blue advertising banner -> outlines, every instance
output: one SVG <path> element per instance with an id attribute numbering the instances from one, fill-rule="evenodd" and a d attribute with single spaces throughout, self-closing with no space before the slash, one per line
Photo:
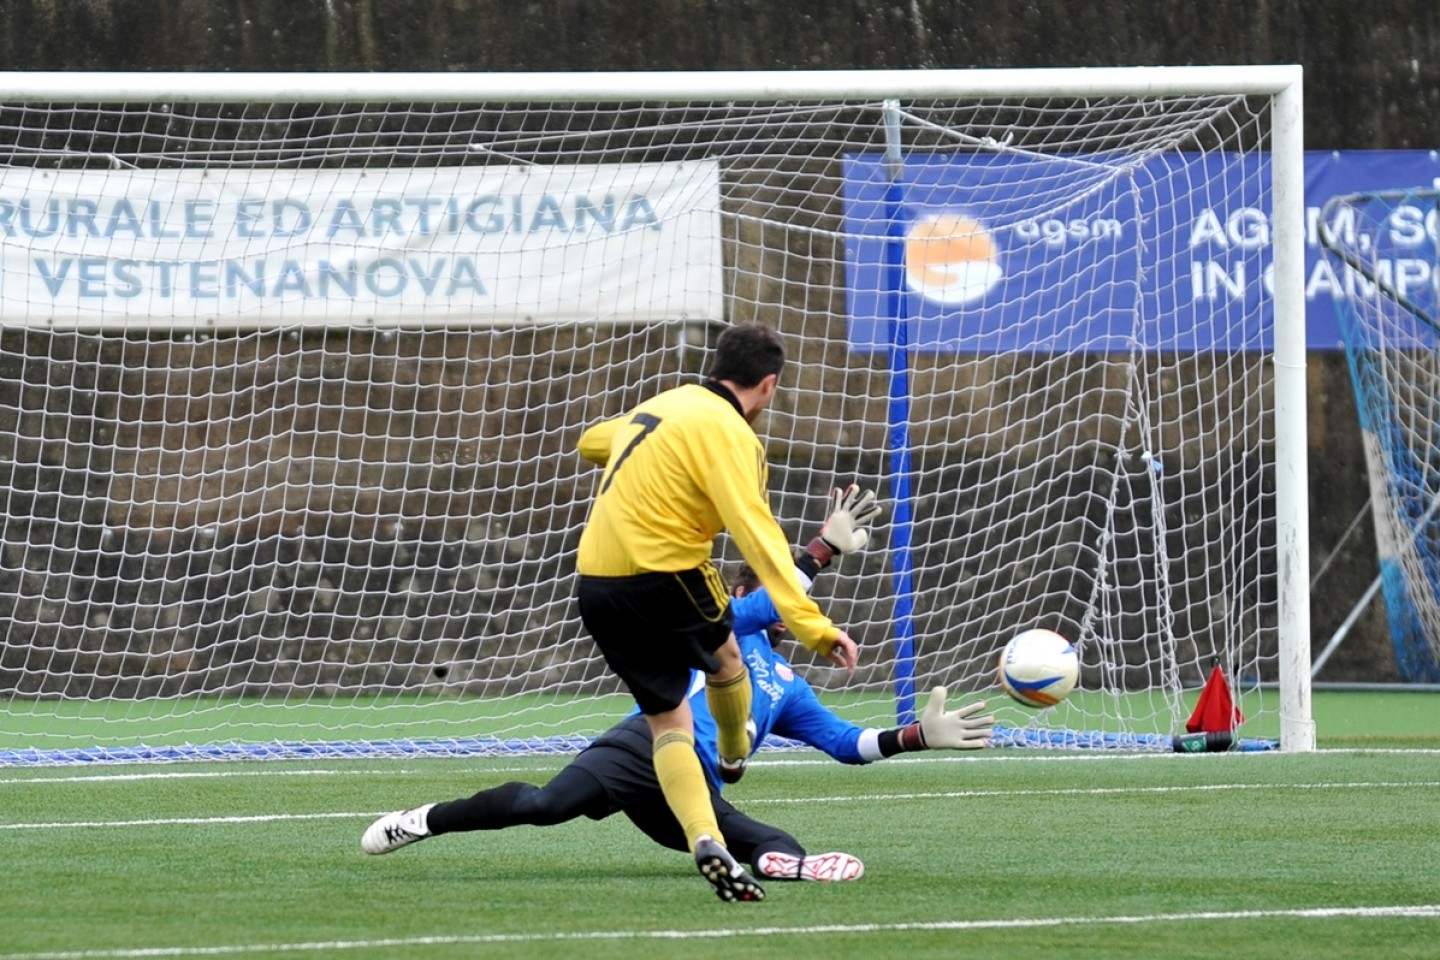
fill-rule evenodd
<path id="1" fill-rule="evenodd" d="M 903 289 L 909 342 L 915 350 L 940 352 L 1269 349 L 1271 240 L 1268 161 L 1255 155 L 1181 153 L 1128 161 L 1123 173 L 1091 156 L 929 154 L 905 159 L 899 210 L 887 202 L 891 187 L 883 155 L 853 155 L 843 164 L 850 344 L 858 352 L 887 349 L 895 305 L 885 257 L 895 215 L 904 237 Z M 1435 151 L 1351 151 L 1306 153 L 1306 259 L 1307 341 L 1310 349 L 1341 349 L 1335 304 L 1363 289 L 1363 281 L 1322 255 L 1319 240 L 1319 211 L 1330 197 L 1353 192 L 1440 185 L 1440 154 Z M 1406 253 L 1381 265 L 1400 290 L 1422 288 L 1436 281 L 1436 211 L 1401 206 L 1390 219 L 1384 245 Z"/>

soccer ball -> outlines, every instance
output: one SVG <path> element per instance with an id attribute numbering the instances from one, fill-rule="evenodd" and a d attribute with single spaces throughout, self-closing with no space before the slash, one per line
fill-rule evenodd
<path id="1" fill-rule="evenodd" d="M 1012 699 L 1027 707 L 1042 708 L 1056 705 L 1074 688 L 1079 678 L 1079 658 L 1074 646 L 1058 633 L 1045 629 L 1030 629 L 1018 634 L 1008 642 L 1001 654 L 998 673 L 1000 685 Z"/>

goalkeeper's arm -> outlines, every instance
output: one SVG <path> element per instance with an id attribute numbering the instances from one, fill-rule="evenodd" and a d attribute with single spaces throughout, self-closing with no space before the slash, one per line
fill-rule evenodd
<path id="1" fill-rule="evenodd" d="M 793 683 L 781 686 L 783 696 L 770 733 L 808 744 L 845 764 L 867 764 L 906 752 L 927 749 L 947 749 L 970 750 L 988 746 L 994 723 L 993 716 L 977 716 L 986 706 L 982 700 L 951 711 L 945 709 L 944 688 L 935 688 L 920 722 L 890 729 L 863 728 L 841 718 L 821 702 L 798 672 Z"/>
<path id="2" fill-rule="evenodd" d="M 819 534 L 810 541 L 796 559 L 797 567 L 804 577 L 804 586 L 807 591 L 819 571 L 830 565 L 835 556 L 859 551 L 865 547 L 869 539 L 868 525 L 881 515 L 882 509 L 873 491 L 861 488 L 853 483 L 843 489 L 835 488 L 829 496 L 830 508 Z"/>
<path id="3" fill-rule="evenodd" d="M 927 749 L 971 750 L 986 747 L 993 732 L 994 715 L 977 716 L 986 706 L 985 701 L 978 701 L 950 711 L 944 709 L 948 690 L 941 685 L 931 691 L 924 713 L 918 722 L 886 730 L 865 730 L 857 747 L 865 760 L 872 761 L 905 752 Z M 869 539 L 868 525 L 882 512 L 873 492 L 851 484 L 843 489 L 834 489 L 831 494 L 829 514 L 818 536 L 812 539 L 797 559 L 797 567 L 807 580 L 805 586 L 838 555 L 863 550 Z"/>
<path id="4" fill-rule="evenodd" d="M 995 719 L 993 715 L 976 716 L 986 707 L 986 701 L 976 701 L 954 710 L 945 710 L 947 689 L 939 685 L 931 691 L 923 714 L 917 722 L 886 730 L 865 730 L 857 747 L 867 761 L 890 757 L 900 753 L 929 749 L 975 750 L 989 746 Z"/>
<path id="5" fill-rule="evenodd" d="M 867 730 L 862 733 L 858 748 L 867 761 L 893 756 L 900 753 L 926 749 L 972 750 L 986 747 L 993 732 L 994 715 L 976 716 L 986 705 L 985 701 L 978 701 L 950 711 L 945 710 L 947 688 L 940 685 L 931 691 L 924 714 L 918 722 L 886 730 Z M 859 551 L 865 547 L 869 538 L 868 524 L 880 514 L 881 508 L 873 492 L 852 484 L 844 489 L 834 489 L 830 496 L 830 512 L 818 536 L 813 539 L 797 559 L 797 568 L 811 580 L 838 555 Z"/>
<path id="6" fill-rule="evenodd" d="M 869 541 L 868 524 L 878 518 L 883 511 L 873 492 L 852 484 L 844 489 L 835 488 L 829 496 L 829 510 L 820 531 L 796 557 L 795 562 L 803 590 L 808 593 L 820 571 L 829 566 L 835 556 L 861 551 Z M 744 596 L 732 602 L 733 632 L 738 635 L 769 629 L 772 624 L 780 624 L 782 619 L 767 591 L 762 588 L 748 589 Z"/>

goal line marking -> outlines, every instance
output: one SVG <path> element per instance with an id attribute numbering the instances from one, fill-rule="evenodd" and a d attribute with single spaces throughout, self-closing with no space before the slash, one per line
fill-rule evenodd
<path id="1" fill-rule="evenodd" d="M 1440 904 L 1356 907 L 1324 907 L 1265 910 L 1214 911 L 1143 915 L 957 920 L 803 926 L 734 927 L 687 930 L 632 930 L 505 934 L 465 934 L 366 939 L 93 950 L 13 953 L 0 954 L 0 960 L 125 960 L 131 958 L 214 956 L 295 952 L 325 952 L 462 945 L 620 941 L 715 939 L 734 937 L 759 938 L 909 932 L 962 932 L 986 930 L 1018 930 L 1073 926 L 1132 925 L 1193 922 L 1219 922 L 1282 919 L 1313 920 L 1364 918 L 1399 919 L 1440 919 Z"/>
<path id="2" fill-rule="evenodd" d="M 1002 799 L 1017 797 L 1144 795 L 1182 793 L 1273 790 L 1331 790 L 1440 788 L 1440 781 L 1360 781 L 1289 784 L 1285 783 L 1242 783 L 1144 787 L 1076 788 L 939 791 L 796 798 L 754 798 L 745 800 L 746 806 L 892 802 L 909 800 Z M 22 830 L 244 824 L 333 819 L 373 819 L 391 811 L 377 811 L 239 815 L 207 817 L 182 817 L 121 820 L 0 823 L 0 830 Z"/>
<path id="3" fill-rule="evenodd" d="M 249 769 L 194 771 L 114 772 L 58 776 L 0 777 L 0 786 L 151 781 L 199 779 L 231 779 L 261 777 L 406 776 L 427 772 L 405 767 L 354 769 L 319 769 L 315 768 L 295 769 Z M 483 773 L 502 773 L 533 774 L 558 771 L 561 767 L 537 765 L 521 767 L 485 767 Z"/>
<path id="4" fill-rule="evenodd" d="M 239 762 L 245 769 L 187 771 L 170 769 L 135 773 L 128 764 L 117 764 L 110 768 L 115 771 L 51 776 L 45 775 L 8 777 L 0 776 L 0 786 L 15 785 L 144 781 L 148 780 L 223 779 L 249 777 L 360 776 L 395 776 L 430 775 L 435 771 L 415 767 L 385 766 L 363 769 L 327 768 L 288 768 L 279 762 L 259 763 Z M 946 756 L 897 756 L 886 761 L 886 767 L 917 765 L 995 763 L 1154 763 L 1175 762 L 1191 764 L 1223 758 L 1226 754 L 1192 755 L 1141 753 L 1107 755 L 1094 753 L 1015 754 L 997 755 L 979 751 Z M 758 769 L 770 767 L 835 767 L 837 762 L 827 757 L 797 758 L 764 757 L 755 761 L 751 767 Z M 1440 750 L 1425 748 L 1344 748 L 1320 751 L 1325 754 L 1372 754 L 1440 756 Z M 541 774 L 557 772 L 562 765 L 539 763 L 527 766 L 479 766 L 472 771 L 484 774 L 504 773 Z M 1274 753 L 1245 754 L 1249 762 L 1266 762 L 1282 755 Z M 447 758 L 422 758 L 442 762 Z M 537 758 L 552 761 L 553 757 Z"/>

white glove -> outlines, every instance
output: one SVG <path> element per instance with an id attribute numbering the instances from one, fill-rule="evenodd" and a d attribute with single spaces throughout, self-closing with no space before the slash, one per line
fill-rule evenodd
<path id="1" fill-rule="evenodd" d="M 926 707 L 919 723 L 925 746 L 934 749 L 974 750 L 986 747 L 992 734 L 995 719 L 993 715 L 974 716 L 986 706 L 986 701 L 976 701 L 951 712 L 944 709 L 948 690 L 943 686 L 937 686 L 930 693 Z"/>
<path id="2" fill-rule="evenodd" d="M 859 551 L 865 547 L 869 538 L 868 523 L 880 515 L 882 511 L 873 491 L 861 488 L 856 484 L 851 484 L 843 490 L 836 488 L 830 493 L 830 512 L 819 534 L 820 538 L 836 554 L 845 554 Z"/>

